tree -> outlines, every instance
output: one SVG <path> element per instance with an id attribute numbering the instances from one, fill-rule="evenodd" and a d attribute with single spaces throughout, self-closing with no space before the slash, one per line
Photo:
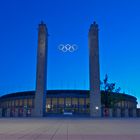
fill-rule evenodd
<path id="1" fill-rule="evenodd" d="M 111 101 L 113 101 L 112 97 L 111 99 L 111 95 L 112 91 L 114 93 L 119 93 L 121 89 L 120 87 L 118 88 L 116 88 L 116 83 L 109 83 L 108 80 L 108 75 L 106 74 L 104 79 L 103 82 L 101 80 L 101 85 L 103 89 L 104 93 L 105 91 L 104 104 L 105 104 L 105 108 L 107 108 L 111 106 Z"/>

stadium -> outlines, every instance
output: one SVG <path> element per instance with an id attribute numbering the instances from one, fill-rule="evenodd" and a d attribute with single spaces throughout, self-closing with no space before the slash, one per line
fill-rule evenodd
<path id="1" fill-rule="evenodd" d="M 94 117 L 133 117 L 140 116 L 140 112 L 137 108 L 137 101 L 136 97 L 127 94 L 111 92 L 101 91 L 100 88 L 100 74 L 99 55 L 99 51 L 98 24 L 94 21 L 90 26 L 88 34 L 89 47 L 89 90 L 46 90 L 47 80 L 47 67 L 48 45 L 48 32 L 46 24 L 40 22 L 38 30 L 38 38 L 37 59 L 36 82 L 36 91 L 30 91 L 13 93 L 4 95 L 0 97 L 0 117 L 30 117 L 28 116 L 37 117 L 42 117 L 51 115 L 55 114 L 56 115 L 75 115 L 81 116 L 79 115 Z M 72 52 L 75 46 L 68 44 L 65 45 L 61 44 L 59 49 L 65 52 L 67 51 Z"/>
<path id="2" fill-rule="evenodd" d="M 46 96 L 46 116 L 49 115 L 53 114 L 70 115 L 82 115 L 89 116 L 90 114 L 90 110 L 89 106 L 90 104 L 89 91 L 87 90 L 48 90 Z M 4 117 L 8 116 L 12 117 L 17 116 L 21 117 L 26 116 L 32 116 L 32 112 L 34 108 L 35 91 L 27 91 L 25 92 L 19 92 L 5 95 L 0 97 L 0 108 L 2 108 L 2 116 Z M 117 117 L 117 109 L 120 109 L 120 117 L 125 117 L 125 110 L 128 110 L 128 115 L 129 117 L 133 117 L 133 110 L 136 110 L 137 104 L 137 99 L 133 96 L 125 94 L 119 93 L 112 93 L 106 94 L 103 90 L 101 93 L 101 98 L 102 116 L 109 116 L 109 110 L 105 109 L 105 103 L 107 99 L 108 101 L 108 108 L 112 108 L 112 117 Z"/>

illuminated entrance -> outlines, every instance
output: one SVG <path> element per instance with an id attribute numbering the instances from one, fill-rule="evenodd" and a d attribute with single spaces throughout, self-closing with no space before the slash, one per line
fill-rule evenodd
<path id="1" fill-rule="evenodd" d="M 47 114 L 50 113 L 65 114 L 70 113 L 74 115 L 75 114 L 89 114 L 89 99 L 88 95 L 90 94 L 87 93 L 82 91 L 78 93 L 78 90 L 77 93 L 69 93 L 69 91 L 68 91 L 66 92 L 65 92 L 53 95 L 54 94 L 49 94 L 47 98 L 45 99 L 47 100 L 46 105 L 46 112 Z"/>

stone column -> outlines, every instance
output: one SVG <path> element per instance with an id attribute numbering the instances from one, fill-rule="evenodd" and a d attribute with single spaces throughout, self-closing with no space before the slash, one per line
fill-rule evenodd
<path id="1" fill-rule="evenodd" d="M 137 108 L 137 117 L 140 117 L 140 108 Z"/>
<path id="2" fill-rule="evenodd" d="M 113 108 L 109 108 L 109 117 L 112 117 L 113 116 L 112 109 Z"/>
<path id="3" fill-rule="evenodd" d="M 116 113 L 117 117 L 121 117 L 121 109 L 119 108 L 117 108 L 117 115 Z"/>
<path id="4" fill-rule="evenodd" d="M 26 116 L 27 111 L 24 107 L 23 112 L 23 117 L 27 117 Z"/>
<path id="5" fill-rule="evenodd" d="M 2 108 L 0 108 L 0 117 L 2 117 Z"/>
<path id="6" fill-rule="evenodd" d="M 7 117 L 10 117 L 10 108 L 7 108 Z"/>
<path id="7" fill-rule="evenodd" d="M 37 67 L 36 82 L 36 86 L 35 101 L 34 116 L 37 117 L 43 117 L 45 113 L 46 105 L 46 79 L 47 67 L 46 63 L 47 65 L 47 56 L 48 40 L 48 34 L 46 25 L 42 22 L 43 23 L 39 24 L 38 38 L 38 42 L 37 59 Z"/>
<path id="8" fill-rule="evenodd" d="M 125 117 L 129 117 L 128 108 L 125 108 Z"/>
<path id="9" fill-rule="evenodd" d="M 137 117 L 136 113 L 136 109 L 134 107 L 133 112 L 133 117 Z"/>
<path id="10" fill-rule="evenodd" d="M 18 108 L 15 108 L 15 117 L 18 117 Z"/>
<path id="11" fill-rule="evenodd" d="M 34 114 L 34 108 L 32 108 L 31 111 L 31 117 L 32 117 L 36 116 Z"/>
<path id="12" fill-rule="evenodd" d="M 89 38 L 89 76 L 90 92 L 90 116 L 95 117 L 101 117 L 101 101 L 100 84 L 100 76 L 99 59 L 99 53 L 98 36 L 98 25 L 94 22 L 95 23 L 91 24 L 89 31 L 88 40 Z"/>

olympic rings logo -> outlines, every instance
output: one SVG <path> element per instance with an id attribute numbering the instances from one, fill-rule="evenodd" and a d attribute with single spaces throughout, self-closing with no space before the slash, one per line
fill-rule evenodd
<path id="1" fill-rule="evenodd" d="M 78 48 L 79 47 L 75 44 L 71 45 L 69 44 L 63 45 L 65 44 L 60 44 L 58 47 L 59 50 L 63 52 L 75 52 Z"/>

